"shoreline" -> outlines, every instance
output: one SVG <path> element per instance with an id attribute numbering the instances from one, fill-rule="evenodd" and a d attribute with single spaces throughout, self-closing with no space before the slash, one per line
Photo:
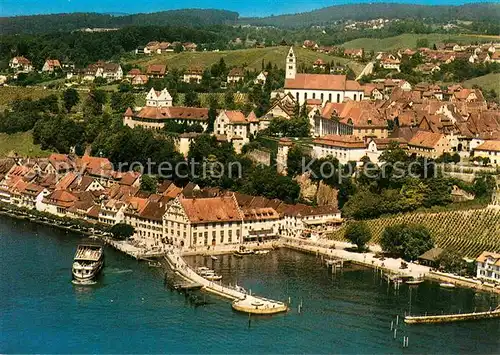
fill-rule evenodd
<path id="1" fill-rule="evenodd" d="M 383 272 L 389 275 L 398 275 L 406 277 L 421 278 L 437 282 L 450 282 L 460 287 L 469 288 L 488 293 L 500 294 L 500 286 L 493 286 L 471 279 L 433 271 L 429 267 L 417 264 L 408 263 L 408 269 L 401 269 L 396 265 L 403 260 L 387 258 L 383 261 L 375 258 L 373 252 L 360 253 L 350 252 L 343 249 L 336 249 L 338 245 L 350 246 L 350 243 L 343 242 L 327 239 L 318 241 L 300 240 L 288 237 L 282 237 L 268 242 L 255 242 L 218 247 L 211 247 L 205 250 L 181 250 L 180 255 L 185 256 L 204 256 L 232 254 L 242 246 L 251 250 L 260 250 L 273 249 L 282 247 L 327 258 L 334 258 Z M 116 240 L 96 232 L 90 232 L 74 225 L 61 225 L 54 220 L 50 221 L 42 220 L 38 216 L 33 216 L 28 213 L 18 214 L 13 211 L 0 210 L 0 215 L 53 227 L 88 236 L 95 235 L 107 245 L 138 260 L 161 257 L 167 252 L 163 250 L 151 251 L 137 247 L 126 241 Z M 71 223 L 70 219 L 65 223 Z M 370 246 L 375 249 L 375 246 Z"/>

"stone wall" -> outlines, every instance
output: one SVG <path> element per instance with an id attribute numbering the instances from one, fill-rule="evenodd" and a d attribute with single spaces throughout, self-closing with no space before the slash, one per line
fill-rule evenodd
<path id="1" fill-rule="evenodd" d="M 262 164 L 268 166 L 272 165 L 271 164 L 271 153 L 267 151 L 256 149 L 247 153 L 246 156 L 256 163 L 258 164 Z"/>

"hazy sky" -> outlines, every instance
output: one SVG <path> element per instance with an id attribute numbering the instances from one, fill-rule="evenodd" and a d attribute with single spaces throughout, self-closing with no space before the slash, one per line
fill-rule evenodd
<path id="1" fill-rule="evenodd" d="M 242 16 L 264 16 L 275 14 L 302 12 L 337 4 L 368 2 L 392 2 L 418 4 L 429 4 L 436 5 L 440 4 L 453 5 L 478 2 L 467 0 L 460 1 L 446 0 L 418 0 L 414 1 L 408 0 L 392 1 L 388 0 L 382 1 L 373 0 L 369 1 L 357 0 L 286 0 L 222 0 L 218 1 L 208 0 L 159 1 L 155 0 L 145 0 L 139 1 L 123 0 L 119 1 L 115 0 L 51 0 L 47 2 L 38 0 L 0 0 L 0 16 L 77 12 L 125 13 L 153 12 L 173 9 L 190 8 L 212 8 L 232 10 L 237 12 Z"/>

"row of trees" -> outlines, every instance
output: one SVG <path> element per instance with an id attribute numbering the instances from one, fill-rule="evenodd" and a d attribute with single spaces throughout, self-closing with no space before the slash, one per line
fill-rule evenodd
<path id="1" fill-rule="evenodd" d="M 386 227 L 383 231 L 380 244 L 384 252 L 396 257 L 400 257 L 407 261 L 415 261 L 419 256 L 433 247 L 434 243 L 429 231 L 425 226 L 416 224 L 399 224 Z M 352 243 L 357 245 L 358 251 L 362 252 L 371 238 L 372 234 L 366 222 L 360 221 L 356 222 L 352 222 L 347 226 L 344 237 Z"/>

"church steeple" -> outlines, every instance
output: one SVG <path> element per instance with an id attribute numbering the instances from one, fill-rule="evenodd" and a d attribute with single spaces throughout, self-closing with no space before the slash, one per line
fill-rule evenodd
<path id="1" fill-rule="evenodd" d="M 296 73 L 296 57 L 293 50 L 293 47 L 290 47 L 290 49 L 286 58 L 286 67 L 285 65 L 286 70 L 286 74 L 285 78 L 288 79 L 295 79 Z"/>

